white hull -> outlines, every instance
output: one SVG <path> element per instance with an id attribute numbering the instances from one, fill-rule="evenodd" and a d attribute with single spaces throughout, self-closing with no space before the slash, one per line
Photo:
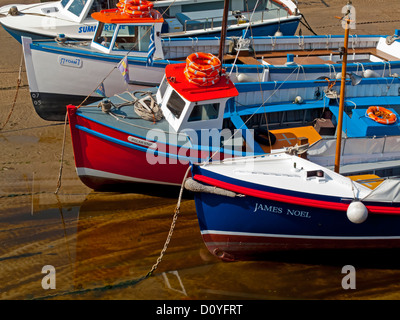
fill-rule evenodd
<path id="1" fill-rule="evenodd" d="M 29 37 L 36 39 L 54 39 L 58 34 L 63 34 L 70 39 L 81 40 L 91 40 L 94 35 L 97 22 L 91 16 L 91 12 L 107 9 L 95 0 L 88 0 L 84 6 L 77 9 L 71 9 L 78 0 L 69 0 L 65 6 L 59 1 L 25 5 L 23 4 L 13 4 L 4 6 L 0 8 L 0 22 L 5 29 L 15 38 L 20 42 L 22 36 Z M 193 1 L 183 0 L 163 0 L 154 3 L 155 9 L 159 9 L 163 12 L 167 7 L 169 14 L 172 18 L 166 18 L 165 21 L 168 26 L 168 31 L 166 31 L 166 37 L 197 36 L 203 36 L 211 33 L 220 32 L 220 28 L 213 26 L 205 28 L 197 26 L 195 31 L 185 25 L 198 20 L 199 20 L 201 25 L 207 18 L 214 17 L 220 22 L 222 9 L 216 10 L 204 11 L 204 5 L 215 3 L 215 0 L 197 0 L 198 8 L 193 4 Z M 291 0 L 282 0 L 276 2 L 270 16 L 267 17 L 267 13 L 261 18 L 262 22 L 253 20 L 252 27 L 254 28 L 258 24 L 265 25 L 278 24 L 282 26 L 282 32 L 286 32 L 284 26 L 285 22 L 299 22 L 301 15 L 286 14 L 286 11 L 282 9 L 282 5 L 287 8 L 288 12 L 296 13 L 297 8 Z M 189 10 L 198 10 L 191 13 L 197 18 L 190 18 L 190 20 L 179 22 L 175 15 L 188 10 L 183 8 L 188 5 Z M 245 11 L 242 1 L 232 1 L 232 10 L 236 10 Z M 16 7 L 20 14 L 16 15 L 9 14 L 10 7 Z M 236 25 L 229 29 L 242 29 L 247 27 L 248 23 Z M 289 28 L 287 35 L 294 34 L 297 24 L 295 28 Z M 276 10 L 280 7 L 282 12 Z M 76 10 L 75 14 L 70 11 Z"/>

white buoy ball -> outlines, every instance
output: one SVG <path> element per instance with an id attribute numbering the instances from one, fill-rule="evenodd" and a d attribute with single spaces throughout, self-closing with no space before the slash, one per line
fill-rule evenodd
<path id="1" fill-rule="evenodd" d="M 303 98 L 300 96 L 298 96 L 296 97 L 294 102 L 298 104 L 304 103 L 303 102 Z"/>
<path id="2" fill-rule="evenodd" d="M 284 35 L 283 34 L 282 32 L 278 30 L 279 31 L 275 31 L 277 32 L 273 35 L 276 37 L 280 37 Z"/>
<path id="3" fill-rule="evenodd" d="M 350 221 L 357 224 L 363 223 L 367 218 L 368 216 L 368 211 L 366 207 L 362 202 L 358 201 L 353 201 L 349 206 L 347 210 L 347 216 Z"/>

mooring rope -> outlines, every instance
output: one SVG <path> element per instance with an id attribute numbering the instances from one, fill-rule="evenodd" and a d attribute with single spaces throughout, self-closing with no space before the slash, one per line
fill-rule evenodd
<path id="1" fill-rule="evenodd" d="M 56 191 L 53 193 L 57 195 L 59 190 L 61 186 L 62 173 L 63 169 L 64 160 L 65 148 L 66 135 L 68 118 L 68 114 L 67 111 L 65 115 L 64 126 L 64 133 L 63 138 L 61 155 L 59 173 L 56 190 Z"/>
<path id="2" fill-rule="evenodd" d="M 23 53 L 21 53 L 21 59 L 19 68 L 19 72 L 17 82 L 16 92 L 14 98 L 11 109 L 6 119 L 6 120 L 0 129 L 0 131 L 4 129 L 11 117 L 12 113 L 13 113 L 16 102 L 18 95 L 19 89 L 22 81 L 21 78 L 22 69 L 23 59 Z"/>

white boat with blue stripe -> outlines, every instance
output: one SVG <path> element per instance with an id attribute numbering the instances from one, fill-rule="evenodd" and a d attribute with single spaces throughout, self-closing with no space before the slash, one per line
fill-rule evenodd
<path id="1" fill-rule="evenodd" d="M 94 35 L 97 23 L 90 15 L 94 12 L 115 7 L 116 1 L 82 0 L 63 0 L 32 4 L 13 4 L 0 7 L 0 23 L 12 36 L 20 42 L 22 36 L 38 39 L 53 39 L 59 34 L 64 34 L 69 38 L 79 40 L 90 40 Z M 294 35 L 301 17 L 296 5 L 290 0 L 269 0 L 249 1 L 237 0 L 231 2 L 228 25 L 228 35 L 240 35 L 243 29 L 248 28 L 251 16 L 253 32 L 257 35 L 273 35 L 278 31 L 284 35 Z M 154 7 L 165 16 L 162 30 L 163 36 L 168 37 L 207 36 L 220 34 L 221 29 L 222 15 L 224 0 L 198 0 L 194 2 L 190 0 L 164 0 L 162 1 L 154 1 Z"/>

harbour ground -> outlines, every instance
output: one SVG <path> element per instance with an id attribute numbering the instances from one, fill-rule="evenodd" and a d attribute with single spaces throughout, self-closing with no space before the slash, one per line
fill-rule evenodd
<path id="1" fill-rule="evenodd" d="M 45 121 L 34 112 L 23 63 L 21 75 L 22 81 L 16 98 L 18 77 L 22 53 L 21 45 L 0 28 L 0 128 L 4 126 L 0 132 L 0 299 L 27 299 L 40 297 L 74 299 L 214 299 L 222 298 L 257 299 L 301 298 L 321 299 L 399 299 L 398 266 L 387 257 L 382 259 L 384 265 L 364 263 L 363 277 L 357 291 L 344 291 L 340 284 L 340 264 L 347 261 L 341 260 L 321 266 L 320 260 L 305 264 L 279 260 L 260 263 L 234 264 L 222 264 L 206 251 L 199 233 L 193 202 L 190 198 L 183 201 L 181 217 L 169 251 L 157 270 L 156 275 L 133 287 L 123 284 L 146 274 L 158 256 L 167 235 L 176 201 L 177 192 L 158 197 L 151 194 L 130 193 L 126 194 L 95 192 L 83 185 L 76 175 L 69 131 L 67 126 L 61 185 L 58 195 L 55 195 L 60 169 L 60 163 L 65 127 L 63 123 Z M 356 11 L 357 28 L 351 34 L 393 34 L 395 29 L 400 27 L 400 2 L 396 0 L 352 0 Z M 314 31 L 319 35 L 342 34 L 343 30 L 335 16 L 340 16 L 345 0 L 299 0 L 299 8 Z M 41 269 L 43 265 L 56 265 L 59 279 L 56 293 L 43 290 L 40 284 L 42 278 Z M 252 276 L 243 276 L 243 270 L 252 270 Z M 302 25 L 302 34 L 307 35 L 312 33 Z M 0 0 L 0 6 L 13 2 L 9 0 Z M 107 286 L 116 283 L 115 289 L 107 290 Z M 257 276 L 267 279 L 260 285 Z M 233 289 L 228 286 L 233 282 L 238 283 Z M 36 2 L 22 0 L 18 3 L 31 3 Z M 133 242 L 138 246 L 132 250 Z M 15 107 L 11 108 L 16 97 Z"/>

